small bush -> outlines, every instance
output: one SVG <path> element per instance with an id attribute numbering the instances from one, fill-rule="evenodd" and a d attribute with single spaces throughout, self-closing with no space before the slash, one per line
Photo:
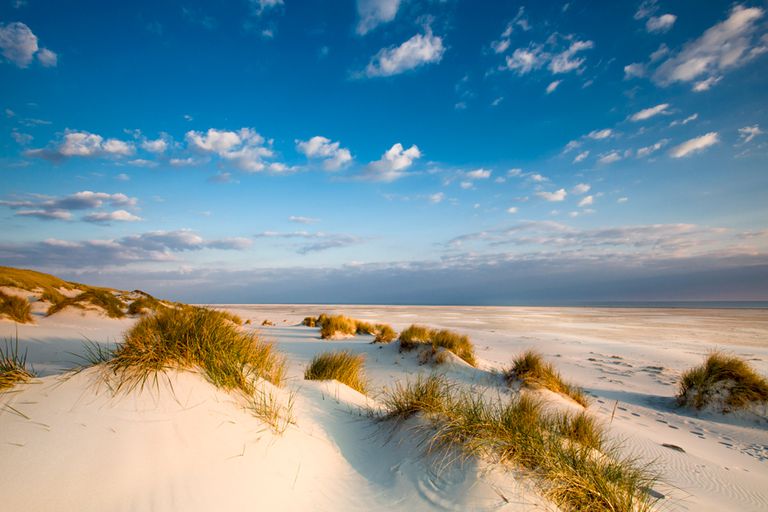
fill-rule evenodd
<path id="1" fill-rule="evenodd" d="M 743 359 L 718 352 L 714 352 L 708 356 L 703 365 L 690 369 L 682 375 L 679 385 L 677 400 L 680 405 L 690 405 L 698 409 L 706 406 L 713 402 L 718 401 L 722 403 L 723 412 L 740 409 L 755 403 L 765 403 L 768 399 L 768 381 L 762 377 Z"/>
<path id="2" fill-rule="evenodd" d="M 6 316 L 19 323 L 25 323 L 32 322 L 31 309 L 30 305 L 27 299 L 13 295 L 6 294 L 0 290 L 0 316 Z"/>
<path id="3" fill-rule="evenodd" d="M 284 376 L 285 366 L 284 358 L 276 353 L 272 345 L 261 342 L 254 333 L 242 331 L 228 320 L 228 315 L 218 311 L 188 306 L 176 309 L 168 308 L 141 319 L 127 332 L 108 364 L 121 379 L 117 387 L 143 385 L 148 378 L 167 369 L 183 369 L 199 367 L 213 384 L 226 390 L 239 389 L 250 394 L 253 390 L 253 382 L 258 376 L 280 386 Z"/>
<path id="4" fill-rule="evenodd" d="M 518 380 L 528 387 L 542 387 L 569 397 L 586 408 L 588 401 L 585 393 L 578 387 L 564 381 L 553 365 L 544 361 L 542 355 L 533 350 L 528 350 L 514 359 L 512 368 L 505 372 L 505 376 L 508 381 Z"/>
<path id="5" fill-rule="evenodd" d="M 418 325 L 411 325 L 400 333 L 399 338 L 400 348 L 403 350 L 411 350 L 417 346 L 430 343 L 432 330 L 426 327 Z"/>
<path id="6" fill-rule="evenodd" d="M 367 384 L 364 373 L 364 357 L 363 354 L 355 355 L 347 351 L 339 352 L 327 352 L 315 356 L 305 371 L 304 378 L 308 380 L 336 380 L 364 394 L 366 392 Z"/>
<path id="7" fill-rule="evenodd" d="M 113 294 L 111 290 L 100 288 L 90 288 L 74 297 L 67 298 L 57 303 L 52 304 L 45 315 L 50 316 L 70 306 L 76 307 L 82 309 L 86 303 L 91 304 L 100 308 L 111 318 L 121 318 L 125 316 L 124 308 L 126 308 L 125 303 Z"/>
<path id="8" fill-rule="evenodd" d="M 397 334 L 395 330 L 389 325 L 385 324 L 377 324 L 374 326 L 375 332 L 374 343 L 390 343 L 397 338 Z"/>
<path id="9" fill-rule="evenodd" d="M 343 336 L 356 334 L 357 330 L 357 322 L 350 318 L 340 315 L 326 316 L 320 325 L 321 325 L 321 330 L 320 334 L 322 339 L 329 339 L 343 334 Z"/>
<path id="10" fill-rule="evenodd" d="M 313 317 L 309 316 L 311 317 L 306 317 L 302 320 L 301 325 L 311 327 L 316 327 L 317 325 L 317 317 Z"/>
<path id="11" fill-rule="evenodd" d="M 34 372 L 26 366 L 26 353 L 20 354 L 18 350 L 18 337 L 13 345 L 9 340 L 5 340 L 4 347 L 0 347 L 0 392 L 12 388 L 15 384 L 28 381 L 35 377 Z"/>

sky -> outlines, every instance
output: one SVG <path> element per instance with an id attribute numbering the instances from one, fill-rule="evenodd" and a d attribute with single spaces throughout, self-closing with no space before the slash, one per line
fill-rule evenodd
<path id="1" fill-rule="evenodd" d="M 563 304 L 595 301 L 768 300 L 768 3 L 672 0 L 537 2 L 457 0 L 230 0 L 143 2 L 0 0 L 0 265 L 32 268 L 83 282 L 146 291 L 168 299 L 215 303 Z"/>

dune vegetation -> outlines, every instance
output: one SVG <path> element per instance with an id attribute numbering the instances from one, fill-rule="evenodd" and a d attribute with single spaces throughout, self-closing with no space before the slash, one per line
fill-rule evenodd
<path id="1" fill-rule="evenodd" d="M 0 290 L 0 318 L 5 317 L 19 323 L 28 323 L 33 321 L 31 314 L 31 307 L 29 301 L 25 298 L 5 293 Z"/>
<path id="2" fill-rule="evenodd" d="M 397 333 L 390 325 L 386 324 L 375 324 L 375 334 L 374 343 L 390 343 L 396 339 L 397 339 Z"/>
<path id="3" fill-rule="evenodd" d="M 718 407 L 723 412 L 728 412 L 746 408 L 756 403 L 763 403 L 768 402 L 768 380 L 758 374 L 744 359 L 719 352 L 712 352 L 702 365 L 692 368 L 683 373 L 680 380 L 677 398 L 678 404 L 692 407 L 699 409 L 712 405 Z"/>
<path id="4" fill-rule="evenodd" d="M 541 403 L 526 395 L 520 395 L 510 400 L 488 399 L 474 390 L 451 384 L 442 376 L 432 375 L 398 384 L 381 398 L 385 411 L 376 413 L 381 420 L 394 422 L 399 427 L 407 419 L 417 414 L 424 420 L 417 429 L 423 434 L 426 452 L 447 455 L 457 449 L 464 457 L 477 457 L 527 470 L 536 478 L 543 494 L 564 510 L 633 512 L 651 510 L 656 500 L 647 492 L 656 480 L 649 468 L 621 455 L 618 446 L 608 446 L 602 428 L 586 414 L 555 413 L 544 410 Z M 439 460 L 452 460 L 450 456 Z"/>
<path id="5" fill-rule="evenodd" d="M 367 382 L 364 371 L 364 355 L 360 354 L 353 354 L 348 351 L 340 351 L 336 352 L 328 352 L 316 355 L 306 369 L 303 377 L 307 380 L 336 380 L 364 394 L 366 393 L 367 387 Z"/>
<path id="6" fill-rule="evenodd" d="M 45 315 L 50 316 L 68 307 L 73 307 L 81 309 L 85 309 L 88 304 L 102 309 L 106 315 L 112 318 L 121 318 L 125 316 L 128 305 L 115 295 L 113 291 L 105 288 L 90 288 L 73 297 L 65 298 L 59 302 L 51 305 Z"/>
<path id="7" fill-rule="evenodd" d="M 226 390 L 238 389 L 248 394 L 253 394 L 255 379 L 262 378 L 276 385 L 280 385 L 284 379 L 285 363 L 284 358 L 276 352 L 272 345 L 261 341 L 254 333 L 240 330 L 225 312 L 189 306 L 159 310 L 155 315 L 141 318 L 125 335 L 123 342 L 114 350 L 114 357 L 106 364 L 118 377 L 118 387 L 144 386 L 146 382 L 164 370 L 199 368 L 214 385 Z"/>
<path id="8" fill-rule="evenodd" d="M 440 349 L 451 352 L 472 366 L 476 366 L 477 362 L 474 353 L 474 347 L 469 337 L 446 329 L 434 330 L 424 326 L 414 324 L 402 331 L 399 337 L 400 349 L 407 351 L 417 348 L 429 348 L 421 353 L 423 364 L 431 360 L 439 364 L 445 361 L 445 355 Z"/>
<path id="9" fill-rule="evenodd" d="M 5 340 L 3 346 L 0 346 L 0 392 L 12 388 L 15 384 L 26 382 L 35 377 L 33 370 L 28 368 L 26 360 L 26 353 L 20 354 L 18 348 L 18 339 L 13 343 L 9 340 Z"/>
<path id="10" fill-rule="evenodd" d="M 587 396 L 581 388 L 563 380 L 560 374 L 551 363 L 545 362 L 542 355 L 534 350 L 527 350 L 514 359 L 511 367 L 504 374 L 508 383 L 519 381 L 525 386 L 532 388 L 545 388 L 556 393 L 567 396 L 584 407 L 588 406 L 589 402 Z"/>

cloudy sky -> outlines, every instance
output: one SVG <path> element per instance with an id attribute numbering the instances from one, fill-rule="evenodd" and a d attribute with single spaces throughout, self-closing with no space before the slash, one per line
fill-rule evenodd
<path id="1" fill-rule="evenodd" d="M 650 0 L 627 2 L 573 0 L 569 3 L 449 0 L 369 0 L 322 2 L 294 0 L 224 0 L 160 2 L 0 0 L 0 264 L 34 268 L 93 283 L 143 289 L 164 297 L 199 302 L 327 302 L 495 304 L 639 300 L 768 300 L 768 2 Z"/>

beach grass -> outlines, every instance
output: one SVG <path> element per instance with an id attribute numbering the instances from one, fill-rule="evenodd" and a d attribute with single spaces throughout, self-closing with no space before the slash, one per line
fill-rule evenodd
<path id="1" fill-rule="evenodd" d="M 31 307 L 29 301 L 25 298 L 5 293 L 0 290 L 0 317 L 5 316 L 18 323 L 31 323 L 33 320 L 31 314 Z"/>
<path id="2" fill-rule="evenodd" d="M 35 377 L 34 371 L 27 366 L 27 357 L 26 352 L 20 354 L 18 346 L 18 337 L 14 340 L 10 340 L 6 339 L 0 349 L 0 391 L 4 391 L 11 388 L 18 383 L 26 382 Z"/>
<path id="3" fill-rule="evenodd" d="M 304 375 L 305 380 L 336 380 L 364 394 L 367 392 L 367 382 L 364 370 L 364 355 L 360 354 L 353 354 L 348 351 L 340 351 L 336 352 L 328 352 L 320 354 L 314 357 L 306 369 Z"/>
<path id="4" fill-rule="evenodd" d="M 321 315 L 318 319 L 317 325 L 320 326 L 321 339 L 329 339 L 341 336 L 351 336 L 357 334 L 357 321 L 342 315 Z"/>
<path id="5" fill-rule="evenodd" d="M 445 361 L 445 355 L 439 349 L 444 349 L 451 352 L 472 366 L 476 367 L 477 363 L 474 352 L 474 347 L 469 337 L 446 329 L 434 330 L 424 326 L 414 324 L 402 331 L 398 338 L 401 350 L 408 351 L 418 347 L 430 347 L 430 351 L 421 353 L 423 364 L 431 360 L 439 364 Z"/>
<path id="6" fill-rule="evenodd" d="M 386 324 L 375 324 L 374 328 L 375 330 L 375 334 L 374 343 L 390 343 L 396 339 L 397 339 L 397 333 L 390 325 Z"/>
<path id="7" fill-rule="evenodd" d="M 125 316 L 125 310 L 127 306 L 121 299 L 116 296 L 112 290 L 105 288 L 100 288 L 90 287 L 76 296 L 63 299 L 56 303 L 53 303 L 47 310 L 46 316 L 50 316 L 68 307 L 75 307 L 80 309 L 84 309 L 87 303 L 100 308 L 111 318 L 121 318 Z"/>
<path id="8" fill-rule="evenodd" d="M 161 302 L 148 294 L 143 294 L 141 296 L 129 304 L 127 312 L 130 315 L 143 315 L 155 312 L 163 306 Z"/>
<path id="9" fill-rule="evenodd" d="M 586 408 L 589 403 L 586 395 L 582 389 L 564 380 L 553 364 L 546 362 L 541 354 L 534 350 L 527 350 L 513 359 L 512 367 L 505 371 L 505 376 L 508 382 L 519 381 L 524 385 L 533 388 L 545 388 L 556 393 L 567 396 Z"/>
<path id="10" fill-rule="evenodd" d="M 253 394 L 249 397 L 247 408 L 251 414 L 265 423 L 271 428 L 274 433 L 279 435 L 283 434 L 290 424 L 295 423 L 295 418 L 293 412 L 295 393 L 291 392 L 286 403 L 283 403 L 273 390 L 261 388 L 255 390 Z"/>
<path id="11" fill-rule="evenodd" d="M 745 408 L 755 403 L 763 403 L 768 402 L 768 380 L 758 374 L 747 361 L 741 358 L 720 352 L 710 353 L 702 365 L 692 368 L 683 373 L 680 380 L 677 398 L 678 404 L 691 406 L 700 409 L 716 402 L 722 406 L 722 412 L 726 412 Z"/>

